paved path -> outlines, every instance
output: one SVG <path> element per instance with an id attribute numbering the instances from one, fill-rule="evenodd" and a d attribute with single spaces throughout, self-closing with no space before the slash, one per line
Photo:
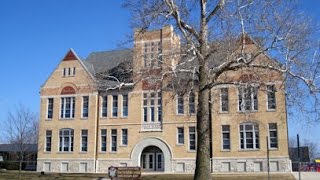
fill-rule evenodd
<path id="1" fill-rule="evenodd" d="M 301 180 L 320 180 L 320 172 L 301 172 Z M 299 179 L 299 174 L 298 172 L 294 172 L 292 173 L 297 180 Z"/>

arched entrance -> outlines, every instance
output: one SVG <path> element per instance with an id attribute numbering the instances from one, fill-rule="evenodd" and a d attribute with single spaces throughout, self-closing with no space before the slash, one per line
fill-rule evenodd
<path id="1" fill-rule="evenodd" d="M 155 146 L 149 146 L 143 149 L 140 160 L 140 164 L 143 171 L 164 171 L 164 156 L 162 150 Z"/>
<path id="2" fill-rule="evenodd" d="M 158 171 L 168 172 L 167 173 L 171 172 L 172 166 L 172 154 L 170 148 L 167 144 L 166 142 L 159 138 L 155 137 L 149 137 L 142 140 L 136 144 L 132 151 L 131 155 L 132 165 L 135 166 L 140 166 L 143 170 L 143 162 L 144 158 L 145 158 L 145 162 L 150 164 L 150 159 L 152 162 L 151 169 L 150 166 L 151 165 L 145 166 L 146 171 L 155 171 L 157 170 L 156 165 L 157 158 L 161 161 L 157 161 L 163 163 L 159 166 Z M 153 153 L 153 155 L 147 154 L 149 153 Z M 142 154 L 146 155 L 145 157 Z M 161 160 L 159 159 L 162 158 Z"/>

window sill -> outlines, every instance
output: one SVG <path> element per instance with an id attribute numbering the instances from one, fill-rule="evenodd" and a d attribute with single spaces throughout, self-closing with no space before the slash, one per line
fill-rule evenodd
<path id="1" fill-rule="evenodd" d="M 86 151 L 80 151 L 79 154 L 88 154 L 88 152 Z"/>
<path id="2" fill-rule="evenodd" d="M 240 149 L 239 152 L 245 152 L 256 151 L 260 151 L 260 149 Z"/>
<path id="3" fill-rule="evenodd" d="M 266 112 L 276 112 L 276 109 L 267 109 Z"/>
<path id="4" fill-rule="evenodd" d="M 99 151 L 99 154 L 106 154 L 108 152 L 104 151 Z"/>
<path id="5" fill-rule="evenodd" d="M 44 151 L 43 154 L 51 154 L 53 152 L 49 151 Z"/>
<path id="6" fill-rule="evenodd" d="M 59 118 L 59 120 L 64 121 L 74 120 L 76 118 Z"/>
<path id="7" fill-rule="evenodd" d="M 128 147 L 128 145 L 119 145 L 119 147 Z"/>
<path id="8" fill-rule="evenodd" d="M 110 154 L 117 154 L 117 151 L 112 151 L 110 152 L 108 153 Z"/>
<path id="9" fill-rule="evenodd" d="M 45 119 L 45 121 L 52 121 L 53 119 L 54 118 L 47 119 L 49 118 Z"/>
<path id="10" fill-rule="evenodd" d="M 176 113 L 177 116 L 185 116 L 184 112 L 183 114 Z"/>
<path id="11" fill-rule="evenodd" d="M 82 116 L 81 120 L 88 120 L 90 118 L 87 117 L 83 118 Z"/>
<path id="12" fill-rule="evenodd" d="M 230 112 L 228 111 L 220 111 L 219 114 L 228 114 Z"/>
<path id="13" fill-rule="evenodd" d="M 277 148 L 269 148 L 269 151 L 279 151 L 279 149 Z"/>
<path id="14" fill-rule="evenodd" d="M 219 151 L 224 152 L 231 152 L 231 149 L 222 149 Z"/>
<path id="15" fill-rule="evenodd" d="M 176 143 L 176 146 L 184 146 L 184 144 L 182 144 Z"/>
<path id="16" fill-rule="evenodd" d="M 238 111 L 238 113 L 244 113 L 242 114 L 247 113 L 255 113 L 259 111 L 257 110 L 246 110 L 244 111 Z"/>
<path id="17" fill-rule="evenodd" d="M 59 152 L 61 151 L 57 152 L 57 154 L 73 154 L 73 152 Z"/>
<path id="18" fill-rule="evenodd" d="M 196 150 L 190 150 L 186 151 L 189 153 L 196 153 Z"/>
<path id="19" fill-rule="evenodd" d="M 100 119 L 104 120 L 108 119 L 108 116 L 102 117 L 103 116 L 99 117 Z"/>

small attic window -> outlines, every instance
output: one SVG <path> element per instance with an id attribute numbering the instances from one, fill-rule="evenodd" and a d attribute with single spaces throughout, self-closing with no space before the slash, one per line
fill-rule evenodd
<path id="1" fill-rule="evenodd" d="M 76 72 L 76 67 L 71 68 L 71 67 L 67 68 L 63 68 L 63 77 L 66 77 L 75 76 Z"/>

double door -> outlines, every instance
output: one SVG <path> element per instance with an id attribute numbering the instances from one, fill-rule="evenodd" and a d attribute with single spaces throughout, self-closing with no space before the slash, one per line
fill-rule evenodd
<path id="1" fill-rule="evenodd" d="M 142 168 L 144 171 L 164 171 L 164 162 L 163 153 L 143 153 L 141 158 L 141 162 Z"/>

